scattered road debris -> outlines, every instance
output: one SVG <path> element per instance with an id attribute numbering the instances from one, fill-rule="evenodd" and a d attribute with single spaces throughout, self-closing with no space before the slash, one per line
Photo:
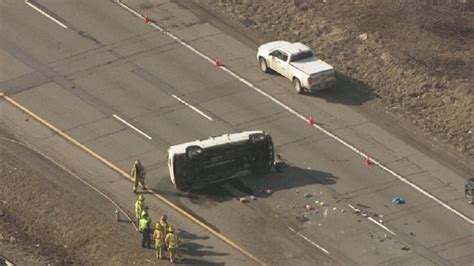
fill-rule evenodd
<path id="1" fill-rule="evenodd" d="M 312 194 L 308 192 L 306 193 L 304 193 L 304 197 L 308 198 L 313 196 L 312 195 Z"/>
<path id="2" fill-rule="evenodd" d="M 265 191 L 264 189 L 264 194 L 265 194 L 269 195 L 273 193 L 274 192 L 270 189 L 266 189 Z"/>
<path id="3" fill-rule="evenodd" d="M 312 210 L 313 209 L 311 205 L 310 204 L 306 204 L 305 209 L 308 210 Z"/>
<path id="4" fill-rule="evenodd" d="M 405 201 L 402 197 L 396 196 L 398 197 L 394 197 L 392 200 L 392 203 L 399 204 L 404 204 L 405 202 Z"/>
<path id="5" fill-rule="evenodd" d="M 250 200 L 246 197 L 243 197 L 239 198 L 239 201 L 242 203 L 248 203 L 249 201 Z"/>

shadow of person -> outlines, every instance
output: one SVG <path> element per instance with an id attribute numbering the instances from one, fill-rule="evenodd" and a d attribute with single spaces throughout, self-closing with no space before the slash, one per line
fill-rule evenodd
<path id="1" fill-rule="evenodd" d="M 214 256 L 225 256 L 229 255 L 228 253 L 212 251 L 213 247 L 209 246 L 205 246 L 197 243 L 195 242 L 191 242 L 183 241 L 183 243 L 180 248 L 182 253 L 185 254 L 195 257 Z"/>
<path id="2" fill-rule="evenodd" d="M 185 230 L 180 230 L 179 232 L 179 236 L 184 240 L 206 240 L 210 238 L 209 236 L 198 236 L 192 233 L 190 233 Z"/>

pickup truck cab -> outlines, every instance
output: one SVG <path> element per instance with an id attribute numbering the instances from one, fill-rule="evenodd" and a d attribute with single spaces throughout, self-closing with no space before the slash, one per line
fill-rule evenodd
<path id="1" fill-rule="evenodd" d="M 325 89 L 334 85 L 335 81 L 335 71 L 333 67 L 317 57 L 309 47 L 301 43 L 292 43 L 285 41 L 274 41 L 262 45 L 258 48 L 257 57 L 260 67 L 263 72 L 267 72 L 273 70 L 292 81 L 295 89 L 298 93 L 302 93 L 304 90 L 313 91 Z"/>

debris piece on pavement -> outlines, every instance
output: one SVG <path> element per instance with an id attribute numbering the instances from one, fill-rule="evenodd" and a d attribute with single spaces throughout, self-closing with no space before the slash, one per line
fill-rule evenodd
<path id="1" fill-rule="evenodd" d="M 338 207 L 333 207 L 333 210 L 336 210 L 337 208 Z"/>
<path id="2" fill-rule="evenodd" d="M 404 204 L 405 202 L 405 201 L 402 197 L 396 196 L 398 197 L 394 197 L 392 200 L 392 203 L 399 204 Z"/>
<path id="3" fill-rule="evenodd" d="M 243 197 L 239 198 L 239 201 L 242 203 L 248 203 L 249 201 L 250 200 L 246 197 Z"/>
<path id="4" fill-rule="evenodd" d="M 306 204 L 305 208 L 308 210 L 311 210 L 312 208 L 313 207 L 309 204 Z"/>
<path id="5" fill-rule="evenodd" d="M 405 251 L 411 250 L 410 249 L 410 248 L 405 246 L 405 247 L 400 248 Z"/>
<path id="6" fill-rule="evenodd" d="M 315 204 L 319 204 L 319 201 L 317 200 L 316 199 Z"/>
<path id="7" fill-rule="evenodd" d="M 276 171 L 280 173 L 282 172 L 282 168 L 285 163 L 281 158 L 282 157 L 278 154 L 276 154 L 276 157 L 274 163 L 274 167 Z"/>
<path id="8" fill-rule="evenodd" d="M 318 211 L 320 210 L 316 209 L 314 211 L 315 214 L 318 214 L 320 212 Z"/>
<path id="9" fill-rule="evenodd" d="M 308 198 L 312 196 L 312 194 L 308 192 L 306 193 L 304 193 L 304 197 Z"/>
<path id="10" fill-rule="evenodd" d="M 299 191 L 300 190 L 296 189 L 296 193 L 299 193 Z"/>
<path id="11" fill-rule="evenodd" d="M 383 220 L 381 219 L 378 221 L 381 223 L 383 223 Z"/>
<path id="12" fill-rule="evenodd" d="M 343 209 L 341 209 L 341 213 L 345 213 L 345 210 Z"/>
<path id="13" fill-rule="evenodd" d="M 271 194 L 274 192 L 270 189 L 267 189 L 263 191 L 265 192 L 263 193 L 267 194 Z"/>
<path id="14" fill-rule="evenodd" d="M 254 196 L 252 195 L 248 197 L 250 198 L 248 199 L 252 200 L 256 200 L 257 198 Z"/>

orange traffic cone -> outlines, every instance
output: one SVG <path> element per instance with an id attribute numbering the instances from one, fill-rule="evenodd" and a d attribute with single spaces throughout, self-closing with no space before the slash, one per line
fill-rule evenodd
<path id="1" fill-rule="evenodd" d="M 213 65 L 215 66 L 213 67 L 220 67 L 221 66 L 221 62 L 219 58 L 216 58 L 216 59 Z"/>
<path id="2" fill-rule="evenodd" d="M 315 122 L 313 118 L 313 115 L 311 114 L 309 119 L 308 122 L 311 126 L 315 124 Z"/>

